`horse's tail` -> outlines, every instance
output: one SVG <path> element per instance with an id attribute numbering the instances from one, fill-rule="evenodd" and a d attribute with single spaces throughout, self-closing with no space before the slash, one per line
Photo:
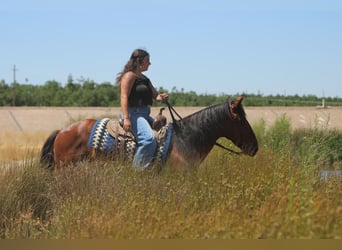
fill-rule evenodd
<path id="1" fill-rule="evenodd" d="M 40 164 L 44 167 L 45 167 L 52 170 L 54 166 L 54 144 L 57 134 L 61 131 L 59 130 L 54 130 L 56 131 L 52 132 L 45 142 L 41 150 Z"/>

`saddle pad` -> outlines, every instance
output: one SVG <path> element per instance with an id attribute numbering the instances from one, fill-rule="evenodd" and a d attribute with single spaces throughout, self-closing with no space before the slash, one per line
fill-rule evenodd
<path id="1" fill-rule="evenodd" d="M 110 123 L 110 118 L 102 118 L 104 119 L 97 120 L 93 126 L 90 136 L 88 140 L 88 147 L 98 149 L 106 153 L 110 153 L 114 155 L 120 156 L 121 159 L 125 159 L 131 161 L 132 161 L 136 150 L 136 143 L 134 138 L 124 135 L 122 135 L 115 131 L 115 136 L 111 135 L 108 129 L 108 123 Z"/>
<path id="2" fill-rule="evenodd" d="M 92 129 L 90 136 L 88 140 L 88 147 L 99 149 L 102 151 L 107 152 L 111 150 L 114 146 L 115 145 L 115 141 L 113 137 L 111 136 L 106 128 L 107 123 L 111 119 L 107 118 L 103 118 L 105 119 L 97 120 L 95 123 Z"/>

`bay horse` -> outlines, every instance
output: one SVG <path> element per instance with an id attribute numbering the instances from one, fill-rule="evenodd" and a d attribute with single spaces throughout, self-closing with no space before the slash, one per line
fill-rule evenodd
<path id="1" fill-rule="evenodd" d="M 258 143 L 255 135 L 247 119 L 242 104 L 243 97 L 239 96 L 234 100 L 211 106 L 178 120 L 173 118 L 173 126 L 174 130 L 169 149 L 168 162 L 173 166 L 193 166 L 194 164 L 202 162 L 214 146 L 219 138 L 224 137 L 232 141 L 240 149 L 242 153 L 253 157 L 258 152 Z M 79 161 L 86 158 L 91 159 L 95 159 L 98 155 L 93 148 L 89 147 L 87 143 L 92 129 L 96 121 L 95 119 L 86 119 L 77 122 L 63 129 L 52 132 L 43 145 L 41 152 L 41 163 L 49 168 L 58 168 L 69 163 Z"/>

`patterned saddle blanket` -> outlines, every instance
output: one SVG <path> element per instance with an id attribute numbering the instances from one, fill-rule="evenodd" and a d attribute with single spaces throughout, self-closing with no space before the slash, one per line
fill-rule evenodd
<path id="1" fill-rule="evenodd" d="M 134 135 L 131 133 L 126 133 L 123 129 L 118 121 L 114 120 L 110 120 L 110 118 L 104 118 L 96 121 L 91 131 L 90 136 L 88 140 L 88 147 L 94 148 L 107 153 L 117 155 L 121 159 L 125 160 L 132 161 L 136 150 L 137 144 Z M 164 126 L 157 132 L 155 134 L 157 144 L 157 148 L 154 159 L 154 163 L 160 165 L 165 163 L 168 155 L 171 143 L 172 135 L 173 130 L 172 123 L 169 123 Z"/>

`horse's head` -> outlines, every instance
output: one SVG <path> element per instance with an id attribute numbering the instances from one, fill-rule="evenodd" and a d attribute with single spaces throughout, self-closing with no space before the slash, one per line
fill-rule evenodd
<path id="1" fill-rule="evenodd" d="M 243 97 L 239 96 L 236 100 L 228 102 L 229 108 L 230 117 L 231 119 L 229 128 L 227 131 L 226 137 L 242 150 L 242 152 L 248 155 L 253 156 L 257 153 L 258 149 L 258 143 L 255 135 L 248 121 L 247 121 L 245 112 L 242 106 Z"/>

